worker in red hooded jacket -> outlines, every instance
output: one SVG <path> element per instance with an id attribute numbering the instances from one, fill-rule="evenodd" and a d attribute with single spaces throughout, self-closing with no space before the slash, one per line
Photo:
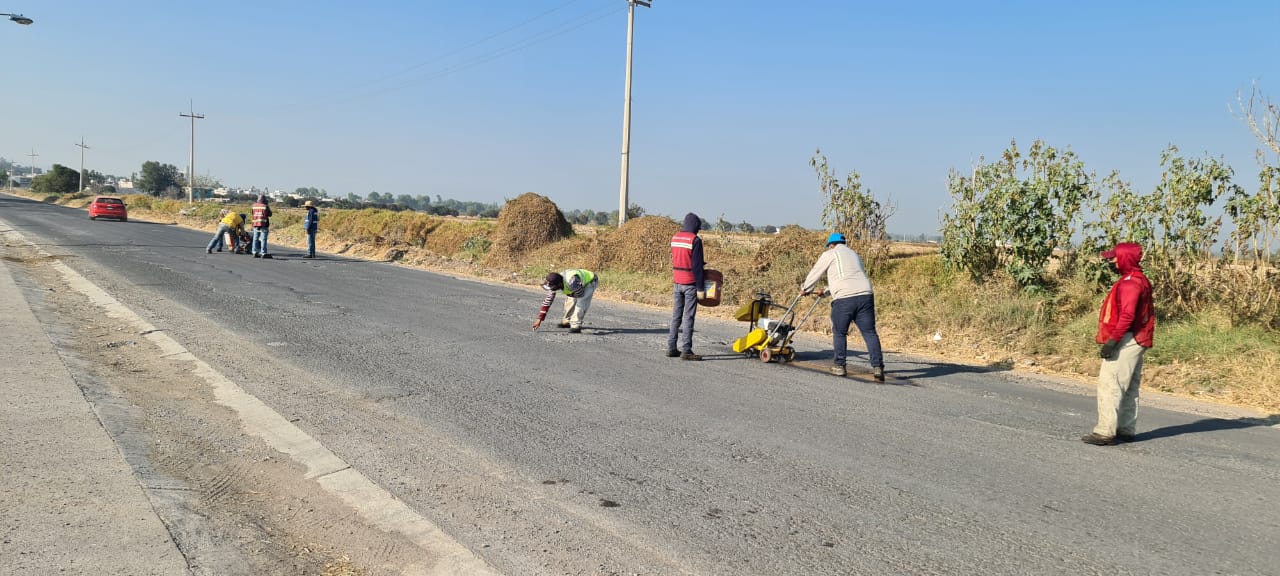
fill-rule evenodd
<path id="1" fill-rule="evenodd" d="M 1136 416 L 1143 357 L 1146 350 L 1152 346 L 1155 323 L 1152 286 L 1140 267 L 1142 248 L 1139 244 L 1125 242 L 1100 254 L 1120 276 L 1108 293 L 1100 310 L 1096 340 L 1100 346 L 1100 355 L 1103 360 L 1097 382 L 1097 423 L 1092 432 L 1082 438 L 1085 443 L 1102 446 L 1135 440 Z"/>

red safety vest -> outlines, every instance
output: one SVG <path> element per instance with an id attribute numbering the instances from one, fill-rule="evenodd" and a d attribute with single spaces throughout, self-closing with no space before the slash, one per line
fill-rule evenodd
<path id="1" fill-rule="evenodd" d="M 266 214 L 268 208 L 266 204 L 258 203 L 253 204 L 251 209 L 252 213 L 251 221 L 254 228 L 269 226 L 269 220 Z"/>
<path id="2" fill-rule="evenodd" d="M 673 271 L 673 281 L 677 284 L 694 284 L 696 280 L 692 268 L 692 254 L 696 233 L 682 231 L 673 236 L 671 243 L 671 248 Z"/>

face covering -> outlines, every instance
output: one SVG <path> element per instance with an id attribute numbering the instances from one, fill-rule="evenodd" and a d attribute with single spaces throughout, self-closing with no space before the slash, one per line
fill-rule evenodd
<path id="1" fill-rule="evenodd" d="M 1121 273 L 1116 262 L 1113 260 L 1108 262 L 1108 267 L 1111 272 L 1118 275 Z"/>

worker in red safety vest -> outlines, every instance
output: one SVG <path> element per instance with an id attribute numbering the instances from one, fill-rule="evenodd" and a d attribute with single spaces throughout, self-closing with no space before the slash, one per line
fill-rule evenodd
<path id="1" fill-rule="evenodd" d="M 251 208 L 253 235 L 252 251 L 255 258 L 272 258 L 267 249 L 267 242 L 272 211 L 268 205 L 268 199 L 265 194 L 259 196 Z"/>
<path id="2" fill-rule="evenodd" d="M 702 221 L 694 212 L 685 215 L 682 231 L 673 236 L 671 243 L 673 274 L 673 313 L 667 341 L 667 356 L 693 361 L 703 360 L 701 356 L 692 352 L 692 340 L 698 300 L 705 298 L 704 285 L 704 258 L 702 241 L 697 235 L 702 226 Z"/>

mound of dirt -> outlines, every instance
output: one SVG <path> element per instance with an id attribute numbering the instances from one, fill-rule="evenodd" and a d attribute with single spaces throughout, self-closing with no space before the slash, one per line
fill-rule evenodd
<path id="1" fill-rule="evenodd" d="M 670 218 L 659 216 L 645 216 L 627 220 L 622 227 L 610 232 L 601 240 L 597 254 L 597 268 L 654 273 L 669 271 L 671 266 L 671 238 L 681 230 L 681 225 Z"/>
<path id="2" fill-rule="evenodd" d="M 753 266 L 756 272 L 765 272 L 782 261 L 800 263 L 807 272 L 807 266 L 816 261 L 825 248 L 824 242 L 825 232 L 807 230 L 798 226 L 790 225 L 785 227 L 777 234 L 763 243 L 756 254 Z"/>
<path id="3" fill-rule="evenodd" d="M 521 195 L 507 203 L 499 213 L 496 236 L 488 256 L 489 262 L 516 262 L 528 252 L 572 236 L 573 229 L 557 206 L 549 198 L 530 192 Z"/>

